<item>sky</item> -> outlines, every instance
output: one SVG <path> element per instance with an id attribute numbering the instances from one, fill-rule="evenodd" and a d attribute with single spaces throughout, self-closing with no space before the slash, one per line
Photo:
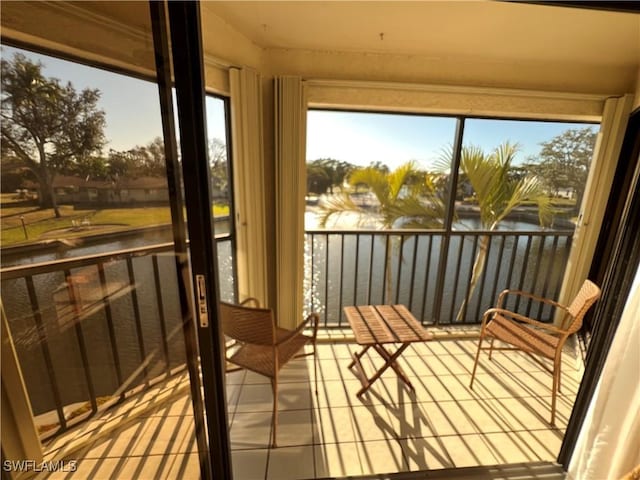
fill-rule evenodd
<path id="1" fill-rule="evenodd" d="M 455 137 L 456 119 L 451 117 L 429 117 L 417 115 L 310 110 L 307 116 L 307 159 L 332 158 L 358 165 L 365 165 L 379 161 L 393 169 L 405 162 L 413 160 L 422 168 L 429 169 L 435 165 L 443 151 L 452 147 Z M 541 142 L 548 141 L 570 128 L 576 129 L 588 127 L 589 124 L 554 122 L 481 119 L 466 119 L 462 143 L 478 146 L 489 152 L 505 141 L 518 142 L 521 147 L 514 163 L 518 164 L 539 153 Z"/>
<path id="2" fill-rule="evenodd" d="M 162 137 L 162 128 L 158 90 L 155 83 L 31 52 L 3 45 L 2 50 L 2 58 L 8 60 L 12 59 L 15 52 L 20 52 L 33 61 L 41 61 L 43 76 L 57 78 L 64 84 L 70 81 L 77 91 L 87 88 L 98 89 L 101 93 L 98 107 L 106 112 L 105 136 L 108 142 L 104 150 L 127 150 L 139 145 L 146 145 L 158 137 Z M 207 121 L 209 138 L 216 137 L 225 140 L 224 111 L 223 102 L 218 99 L 207 99 Z"/>
<path id="3" fill-rule="evenodd" d="M 309 110 L 307 122 L 307 159 L 332 158 L 362 166 L 379 161 L 393 169 L 412 159 L 422 168 L 432 168 L 445 149 L 450 148 L 454 141 L 456 122 L 455 118 L 399 114 L 348 112 Z M 154 83 L 2 45 L 2 57 L 9 60 L 18 50 L 29 58 L 42 63 L 44 76 L 57 78 L 64 83 L 70 81 L 77 90 L 91 88 L 101 90 L 99 106 L 106 114 L 105 136 L 108 142 L 105 149 L 126 150 L 138 145 L 146 145 L 156 137 L 162 137 L 161 119 L 157 88 Z M 506 140 L 519 143 L 521 147 L 516 164 L 539 152 L 541 142 L 548 141 L 569 128 L 583 128 L 589 125 L 569 123 L 504 120 L 466 119 L 463 141 L 490 151 Z M 206 101 L 208 138 L 225 139 L 224 104 L 219 98 L 208 97 Z"/>

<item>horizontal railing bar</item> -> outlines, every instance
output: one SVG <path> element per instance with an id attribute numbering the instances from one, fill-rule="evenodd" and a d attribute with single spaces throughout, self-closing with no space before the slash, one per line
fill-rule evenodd
<path id="1" fill-rule="evenodd" d="M 0 269 L 0 274 L 3 280 L 19 278 L 26 276 L 35 275 L 54 272 L 66 269 L 72 269 L 94 264 L 100 261 L 104 262 L 107 260 L 116 260 L 134 256 L 143 256 L 170 251 L 172 251 L 174 246 L 173 241 L 164 243 L 126 249 L 109 251 L 109 252 L 74 257 L 66 259 L 52 260 L 26 265 L 20 265 L 8 267 Z M 216 235 L 216 241 L 222 241 L 231 240 L 232 236 L 228 234 Z"/>
<path id="2" fill-rule="evenodd" d="M 173 250 L 173 242 L 160 244 L 106 252 L 102 253 L 57 260 L 51 260 L 29 265 L 22 265 L 5 268 L 0 270 L 3 279 L 11 279 L 20 277 L 54 272 L 66 269 L 72 269 L 103 262 L 107 260 L 125 258 L 137 255 L 144 255 L 169 251 Z"/>
<path id="3" fill-rule="evenodd" d="M 369 229 L 359 229 L 355 230 L 337 229 L 333 230 L 325 229 L 307 229 L 304 233 L 314 235 L 344 235 L 369 234 L 381 236 L 404 235 L 414 235 L 418 234 L 427 235 L 441 235 L 446 233 L 445 230 L 435 229 L 387 229 L 383 230 Z M 506 236 L 513 235 L 515 231 L 503 230 L 454 230 L 447 233 L 451 236 L 486 235 L 491 236 Z M 574 234 L 574 230 L 517 230 L 518 235 L 535 236 L 553 236 L 557 235 L 561 236 Z"/>

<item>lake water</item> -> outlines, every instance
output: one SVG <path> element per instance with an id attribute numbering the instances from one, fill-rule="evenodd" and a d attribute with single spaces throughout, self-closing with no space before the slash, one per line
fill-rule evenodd
<path id="1" fill-rule="evenodd" d="M 60 398 L 64 406 L 89 399 L 88 376 L 91 380 L 95 396 L 111 396 L 125 383 L 131 388 L 145 380 L 138 370 L 146 359 L 150 362 L 147 367 L 148 379 L 164 372 L 167 367 L 162 338 L 172 335 L 168 342 L 169 358 L 168 366 L 172 368 L 185 363 L 185 352 L 174 254 L 170 251 L 157 255 L 161 299 L 156 293 L 152 256 L 140 256 L 132 259 L 133 289 L 129 287 L 130 280 L 127 262 L 123 260 L 106 261 L 104 269 L 106 284 L 114 293 L 109 296 L 108 313 L 100 297 L 102 290 L 97 267 L 93 264 L 70 271 L 82 281 L 77 290 L 78 299 L 75 303 L 83 307 L 96 304 L 95 311 L 83 316 L 78 327 L 68 311 L 72 306 L 64 272 L 60 271 L 35 275 L 33 281 L 36 296 L 32 299 L 25 279 L 2 280 L 3 303 L 35 415 L 52 410 L 55 406 L 54 386 L 48 372 L 46 355 L 50 356 Z M 28 252 L 3 256 L 3 266 L 31 264 L 171 242 L 171 228 L 166 228 L 138 234 L 122 236 L 102 242 L 81 243 L 71 248 L 48 248 L 41 252 Z M 221 299 L 233 300 L 234 282 L 231 241 L 219 241 L 218 245 Z M 87 356 L 88 370 L 83 367 L 83 355 Z M 135 321 L 136 310 L 140 319 L 139 327 Z M 160 319 L 161 308 L 164 318 L 164 325 Z M 83 353 L 81 342 L 87 347 Z"/>
<path id="2" fill-rule="evenodd" d="M 306 241 L 305 286 L 305 299 L 307 310 L 319 312 L 325 324 L 347 326 L 341 308 L 346 305 L 401 303 L 407 305 L 414 315 L 426 324 L 456 324 L 458 311 L 469 291 L 469 283 L 479 244 L 479 235 L 472 232 L 480 226 L 477 219 L 467 218 L 457 224 L 448 239 L 448 254 L 443 257 L 446 234 L 440 231 L 426 231 L 422 233 L 384 235 L 373 233 L 340 233 L 339 228 L 349 228 L 355 217 L 345 217 L 336 223 L 332 234 L 315 233 Z M 509 220 L 503 222 L 490 241 L 483 275 L 471 295 L 465 314 L 461 320 L 465 323 L 478 323 L 482 312 L 491 306 L 499 292 L 506 288 L 519 288 L 552 296 L 559 292 L 571 243 L 571 236 L 565 234 L 558 238 L 529 223 Z M 517 235 L 523 231 L 542 233 L 538 236 Z M 308 225 L 314 225 L 315 218 L 311 213 Z M 551 315 L 547 310 L 540 314 Z"/>

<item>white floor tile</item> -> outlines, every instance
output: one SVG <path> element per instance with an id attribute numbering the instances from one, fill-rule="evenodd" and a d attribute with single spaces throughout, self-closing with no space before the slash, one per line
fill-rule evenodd
<path id="1" fill-rule="evenodd" d="M 354 476 L 363 475 L 362 467 L 360 462 L 358 445 L 354 442 L 349 443 L 329 444 L 317 445 L 315 448 L 315 464 L 317 477 L 333 477 Z"/>
<path id="2" fill-rule="evenodd" d="M 233 466 L 236 480 L 286 479 L 376 474 L 406 471 L 523 462 L 555 461 L 582 374 L 578 359 L 572 350 L 563 356 L 563 391 L 557 398 L 556 429 L 549 425 L 551 398 L 551 375 L 526 355 L 516 352 L 495 352 L 493 362 L 483 353 L 473 390 L 468 387 L 477 344 L 477 340 L 452 340 L 413 344 L 400 359 L 399 363 L 416 389 L 412 391 L 389 368 L 361 398 L 356 396 L 362 385 L 349 368 L 351 354 L 361 349 L 356 343 L 319 344 L 319 393 L 314 394 L 313 357 L 296 358 L 283 368 L 279 386 L 278 448 L 270 450 L 273 397 L 269 378 L 243 370 L 226 375 Z M 167 393 L 160 386 L 95 421 L 92 427 L 82 426 L 75 433 L 103 430 L 107 426 L 125 419 L 131 420 L 68 458 L 78 459 L 78 471 L 75 475 L 55 474 L 46 478 L 148 478 L 198 478 L 200 474 L 187 376 L 172 380 L 168 390 L 184 388 L 184 395 L 152 409 L 144 410 L 149 398 L 163 398 Z M 362 358 L 366 374 L 372 375 L 383 362 L 374 352 Z M 72 436 L 51 442 L 50 451 L 57 445 L 69 445 Z M 132 418 L 132 412 L 140 412 L 140 417 Z"/>
<path id="3" fill-rule="evenodd" d="M 363 472 L 366 475 L 373 474 L 403 472 L 409 470 L 409 466 L 404 457 L 401 445 L 398 441 L 392 439 L 384 440 L 361 442 L 357 444 Z"/>
<path id="4" fill-rule="evenodd" d="M 267 478 L 269 480 L 288 480 L 313 478 L 315 476 L 314 455 L 314 445 L 307 446 L 285 447 L 279 447 L 270 451 Z"/>
<path id="5" fill-rule="evenodd" d="M 255 450 L 237 450 L 232 452 L 232 460 L 233 476 L 234 480 L 264 480 L 265 476 L 269 451 L 268 449 L 259 449 Z"/>

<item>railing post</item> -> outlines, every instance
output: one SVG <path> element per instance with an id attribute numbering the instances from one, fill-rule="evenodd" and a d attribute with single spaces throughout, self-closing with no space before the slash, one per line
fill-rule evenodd
<path id="1" fill-rule="evenodd" d="M 111 307 L 108 297 L 106 275 L 104 269 L 104 264 L 98 261 L 97 266 L 99 279 L 101 287 L 103 302 L 109 335 L 109 339 L 115 367 L 117 383 L 119 389 L 123 384 L 123 378 L 118 349 Z M 122 401 L 124 398 L 124 392 L 122 392 L 120 396 Z"/>
<path id="2" fill-rule="evenodd" d="M 52 358 L 49 347 L 48 340 L 42 318 L 32 276 L 25 277 L 29 298 L 34 317 L 38 339 L 44 360 L 52 390 L 61 429 L 65 430 L 67 426 L 59 387 L 53 364 Z"/>
<path id="3" fill-rule="evenodd" d="M 81 358 L 84 375 L 87 386 L 92 412 L 94 415 L 97 411 L 97 405 L 96 394 L 90 369 L 89 360 L 81 324 L 81 319 L 78 314 L 77 305 L 72 305 L 75 315 L 73 322 Z M 74 288 L 71 272 L 65 269 L 64 273 L 66 282 L 70 287 L 70 292 L 74 292 Z M 72 300 L 73 293 L 70 293 L 70 300 Z M 80 300 L 78 298 L 74 300 Z"/>
<path id="4" fill-rule="evenodd" d="M 160 280 L 158 257 L 157 255 L 152 255 L 152 260 L 154 276 L 155 292 L 162 340 L 163 355 L 166 365 L 166 371 L 168 375 L 171 370 L 171 366 L 167 336 L 166 320 L 165 318 L 164 307 L 161 294 L 162 290 Z"/>
<path id="5" fill-rule="evenodd" d="M 450 238 L 455 210 L 456 193 L 457 187 L 460 161 L 462 149 L 463 136 L 465 121 L 464 117 L 458 117 L 456 127 L 454 147 L 452 153 L 453 154 L 449 187 L 449 202 L 447 208 L 443 235 L 441 245 L 436 286 L 435 302 L 433 314 L 434 318 L 434 325 L 439 325 L 442 308 L 444 285 L 446 274 L 447 264 L 446 266 L 449 250 Z"/>
<path id="6" fill-rule="evenodd" d="M 129 283 L 131 290 L 131 298 L 135 324 L 141 363 L 143 366 L 143 370 L 144 382 L 148 384 L 149 380 L 148 375 L 148 370 L 146 364 L 146 350 L 144 344 L 144 336 L 142 328 L 140 311 L 137 293 L 137 289 L 133 267 L 133 261 L 131 257 L 126 260 Z"/>

